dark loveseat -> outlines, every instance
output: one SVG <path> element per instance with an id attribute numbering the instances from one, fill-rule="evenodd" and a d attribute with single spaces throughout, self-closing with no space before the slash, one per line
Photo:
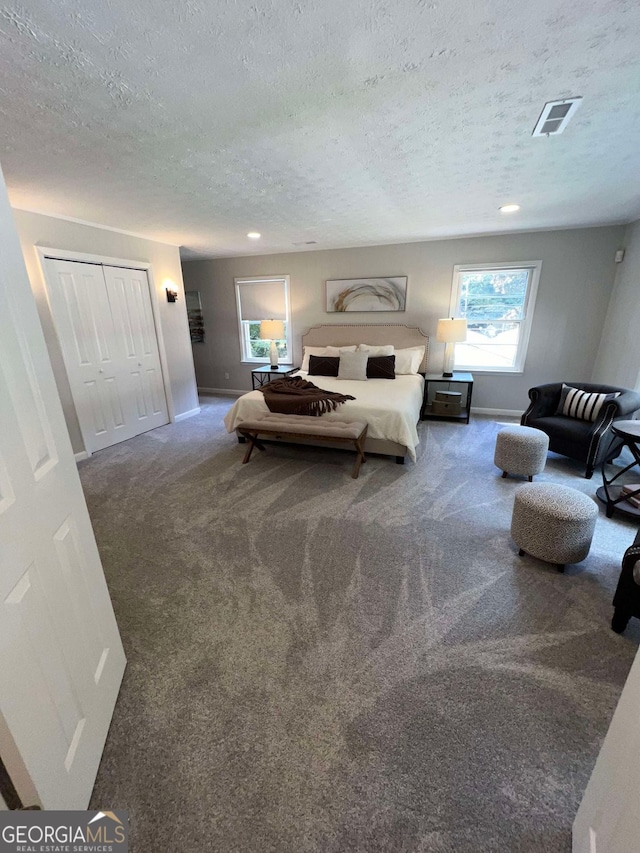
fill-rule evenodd
<path id="1" fill-rule="evenodd" d="M 622 569 L 613 601 L 614 609 L 614 614 L 611 625 L 614 631 L 622 634 L 631 616 L 640 617 L 640 530 L 639 530 L 632 545 L 625 552 L 622 563 Z"/>
<path id="2" fill-rule="evenodd" d="M 596 466 L 617 458 L 622 448 L 622 442 L 612 437 L 611 426 L 615 420 L 628 419 L 640 408 L 640 394 L 628 389 L 610 386 L 569 381 L 565 384 L 590 392 L 611 394 L 618 391 L 621 395 L 603 405 L 596 421 L 592 422 L 555 414 L 561 398 L 562 382 L 533 387 L 529 391 L 530 405 L 521 418 L 521 424 L 542 430 L 550 437 L 549 450 L 586 463 L 585 477 L 590 479 Z"/>

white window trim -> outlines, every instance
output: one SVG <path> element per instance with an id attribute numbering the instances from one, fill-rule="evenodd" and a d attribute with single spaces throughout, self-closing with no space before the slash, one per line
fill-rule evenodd
<path id="1" fill-rule="evenodd" d="M 285 290 L 286 321 L 287 334 L 286 338 L 289 363 L 293 363 L 292 340 L 293 336 L 290 305 L 290 275 L 273 275 L 271 276 L 242 277 L 234 278 L 234 286 L 236 301 L 236 308 L 240 349 L 241 363 L 264 364 L 269 364 L 269 357 L 256 357 L 246 356 L 245 341 L 245 330 L 241 316 L 241 302 L 239 285 L 247 283 L 260 283 L 283 282 Z"/>
<path id="2" fill-rule="evenodd" d="M 462 371 L 471 371 L 475 374 L 488 373 L 494 374 L 499 373 L 514 374 L 523 373 L 527 354 L 542 264 L 541 259 L 535 261 L 517 262 L 481 263 L 458 265 L 454 265 L 451 292 L 450 310 L 449 317 L 458 316 L 460 293 L 460 273 L 473 271 L 521 269 L 531 269 L 531 278 L 523 308 L 524 314 L 521 324 L 521 333 L 519 339 L 515 365 L 509 368 L 484 366 L 462 365 L 455 363 L 455 370 Z"/>

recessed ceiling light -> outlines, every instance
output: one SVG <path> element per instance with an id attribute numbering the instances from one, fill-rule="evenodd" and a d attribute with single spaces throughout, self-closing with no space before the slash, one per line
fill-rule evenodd
<path id="1" fill-rule="evenodd" d="M 260 239 L 261 235 L 259 232 L 247 232 L 247 237 L 254 240 Z"/>
<path id="2" fill-rule="evenodd" d="M 500 206 L 499 210 L 503 213 L 512 213 L 516 212 L 520 209 L 520 205 L 516 204 L 508 204 Z"/>

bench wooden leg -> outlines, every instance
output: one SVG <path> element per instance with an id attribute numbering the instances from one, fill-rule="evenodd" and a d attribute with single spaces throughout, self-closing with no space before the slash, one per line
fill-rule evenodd
<path id="1" fill-rule="evenodd" d="M 254 447 L 257 447 L 260 451 L 264 451 L 265 449 L 264 445 L 258 441 L 258 433 L 252 433 L 246 432 L 242 435 L 249 440 L 249 445 L 243 459 L 243 464 L 246 464 L 249 460 L 253 451 Z"/>
<path id="2" fill-rule="evenodd" d="M 359 474 L 360 465 L 367 462 L 364 451 L 364 444 L 368 428 L 367 424 L 359 437 L 354 442 L 357 455 L 352 474 L 353 479 L 357 479 Z"/>

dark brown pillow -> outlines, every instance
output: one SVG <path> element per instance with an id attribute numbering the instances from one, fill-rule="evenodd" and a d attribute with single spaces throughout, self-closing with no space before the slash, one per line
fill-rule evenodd
<path id="1" fill-rule="evenodd" d="M 339 369 L 339 357 L 323 356 L 319 356 L 309 355 L 309 366 L 308 375 L 321 375 L 337 377 Z"/>
<path id="2" fill-rule="evenodd" d="M 367 363 L 367 369 L 366 374 L 368 378 L 395 379 L 395 355 L 379 356 L 369 357 Z"/>

